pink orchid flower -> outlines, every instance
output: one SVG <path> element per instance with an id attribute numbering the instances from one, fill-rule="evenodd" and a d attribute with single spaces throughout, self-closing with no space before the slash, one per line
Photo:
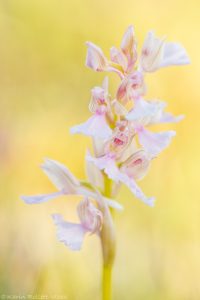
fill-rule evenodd
<path id="1" fill-rule="evenodd" d="M 166 131 L 157 133 L 153 133 L 146 129 L 145 127 L 153 124 L 173 122 L 178 122 L 183 119 L 184 116 L 179 116 L 175 117 L 171 114 L 163 111 L 166 106 L 165 102 L 157 101 L 148 101 L 141 99 L 136 101 L 133 109 L 127 114 L 126 119 L 132 122 L 132 126 L 134 127 L 135 131 L 138 135 L 139 141 L 142 146 L 153 156 L 157 156 L 162 150 L 168 146 L 170 142 L 172 137 L 175 136 L 175 131 Z"/>
<path id="2" fill-rule="evenodd" d="M 80 133 L 86 135 L 100 138 L 104 139 L 108 139 L 112 134 L 112 130 L 109 125 L 107 119 L 107 117 L 109 117 L 111 113 L 110 109 L 110 105 L 108 93 L 108 78 L 106 77 L 103 82 L 102 87 L 96 87 L 92 89 L 92 95 L 89 107 L 90 110 L 93 114 L 86 122 L 79 125 L 77 125 L 71 128 L 70 132 L 73 134 Z"/>
<path id="3" fill-rule="evenodd" d="M 88 49 L 86 61 L 86 65 L 96 71 L 112 71 L 117 72 L 120 76 L 122 78 L 127 75 L 132 73 L 135 69 L 135 65 L 137 58 L 137 52 L 136 48 L 137 46 L 135 38 L 134 30 L 133 26 L 129 26 L 124 35 L 121 44 L 120 50 L 115 47 L 112 47 L 110 52 L 111 60 L 108 60 L 101 49 L 93 43 L 89 42 L 87 43 Z M 152 31 L 148 32 L 148 33 L 143 45 L 139 65 L 139 70 L 146 72 L 154 72 L 160 68 L 169 66 L 174 65 L 183 65 L 191 63 L 186 51 L 183 46 L 178 43 L 166 43 L 164 38 L 160 39 L 156 37 Z"/>
<path id="4" fill-rule="evenodd" d="M 46 194 L 30 196 L 20 196 L 27 204 L 35 204 L 42 203 L 55 198 L 59 196 L 70 195 L 81 195 L 85 197 L 89 197 L 93 199 L 98 200 L 99 196 L 98 194 L 82 184 L 64 165 L 54 160 L 46 159 L 44 163 L 41 167 L 44 172 L 55 186 L 58 190 L 58 191 L 50 194 Z M 104 201 L 110 206 L 118 210 L 122 210 L 122 206 L 114 200 L 103 197 Z"/>
<path id="5" fill-rule="evenodd" d="M 97 46 L 91 42 L 87 42 L 88 49 L 87 53 L 86 62 L 86 66 L 96 71 L 102 71 L 115 72 L 122 78 L 126 72 L 128 74 L 133 71 L 135 63 L 137 59 L 136 43 L 135 39 L 134 30 L 133 26 L 131 24 L 126 31 L 122 39 L 121 45 L 119 51 L 116 47 L 112 47 L 110 51 L 110 60 L 108 60 L 101 49 Z"/>
<path id="6" fill-rule="evenodd" d="M 190 61 L 185 49 L 184 50 L 183 46 L 177 43 L 167 43 L 165 42 L 165 38 L 160 39 L 156 37 L 152 31 L 148 32 L 148 33 L 143 45 L 142 50 L 140 61 L 140 68 L 145 72 L 153 72 L 159 69 L 160 68 L 169 66 L 174 65 L 185 65 L 190 63 Z"/>
<path id="7" fill-rule="evenodd" d="M 77 211 L 80 223 L 72 223 L 64 221 L 61 215 L 57 214 L 52 215 L 54 222 L 57 227 L 57 236 L 59 241 L 62 242 L 72 250 L 76 251 L 81 249 L 82 244 L 84 238 L 87 233 L 94 234 L 99 234 L 103 223 L 103 215 L 101 211 L 97 208 L 94 205 L 88 198 L 86 198 L 80 202 L 78 206 Z"/>
<path id="8" fill-rule="evenodd" d="M 133 136 L 133 134 L 130 128 L 128 131 L 126 125 L 127 121 L 123 121 L 118 124 L 118 128 L 113 136 L 105 145 L 105 154 L 99 157 L 93 157 L 88 153 L 86 157 L 87 161 L 93 163 L 99 170 L 103 170 L 108 177 L 118 183 L 121 182 L 128 186 L 135 196 L 140 199 L 144 202 L 149 205 L 153 205 L 153 198 L 146 197 L 139 187 L 138 187 L 134 179 L 139 179 L 140 175 L 139 176 L 139 171 L 141 174 L 141 168 L 143 171 L 145 165 L 143 161 L 147 162 L 147 157 L 145 161 L 145 156 L 141 150 L 141 157 L 139 161 L 143 164 L 140 164 L 140 169 L 137 165 L 138 175 L 136 176 L 129 176 L 130 174 L 126 172 L 127 168 L 123 167 L 119 168 L 118 165 L 121 159 L 124 152 L 131 144 Z M 136 155 L 130 157 L 131 160 L 136 159 Z M 136 164 L 133 169 L 136 170 Z"/>
<path id="9" fill-rule="evenodd" d="M 104 149 L 103 154 L 99 157 L 96 158 L 91 156 L 89 153 L 86 157 L 87 160 L 93 162 L 100 170 L 104 170 L 104 172 L 108 175 L 111 180 L 117 181 L 118 179 L 118 170 L 116 167 L 115 161 L 120 158 L 125 149 L 128 147 L 133 137 L 133 135 L 129 128 L 124 126 L 124 122 L 119 122 L 118 127 L 116 127 L 112 137 L 105 143 L 104 144 Z M 126 124 L 128 122 L 126 121 L 125 121 Z"/>
<path id="10" fill-rule="evenodd" d="M 86 44 L 88 48 L 87 52 L 86 61 L 86 66 L 92 69 L 97 72 L 103 72 L 101 71 L 111 72 L 115 72 L 121 77 L 123 77 L 123 74 L 120 66 L 116 64 L 114 64 L 106 58 L 106 57 L 101 49 L 102 48 L 100 48 L 91 42 L 87 42 Z"/>
<path id="11" fill-rule="evenodd" d="M 137 184 L 135 180 L 139 180 L 143 178 L 146 174 L 149 168 L 150 161 L 151 159 L 149 155 L 143 150 L 139 150 L 134 153 L 129 159 L 122 163 L 120 167 L 117 166 L 117 162 L 113 153 L 110 153 L 104 156 L 97 158 L 90 156 L 92 155 L 87 155 L 86 159 L 89 161 L 94 163 L 99 169 L 104 171 L 109 177 L 117 183 L 121 182 L 125 184 L 131 191 L 136 197 L 146 204 L 150 206 L 154 206 L 154 197 L 147 197 L 142 191 Z"/>
<path id="12" fill-rule="evenodd" d="M 147 197 L 142 191 L 136 183 L 136 181 L 143 179 L 147 173 L 149 169 L 151 160 L 152 159 L 150 155 L 144 150 L 143 149 L 139 149 L 134 152 L 127 160 L 122 163 L 119 169 L 120 170 L 119 179 L 122 182 L 130 189 L 135 196 L 146 204 L 150 206 L 154 206 L 155 198 L 153 197 Z"/>
<path id="13" fill-rule="evenodd" d="M 142 72 L 138 71 L 134 71 L 134 72 L 123 79 L 117 91 L 117 97 L 116 95 L 117 100 L 123 103 L 123 104 L 127 104 L 130 100 L 136 100 L 143 96 L 146 92 L 146 87 L 144 82 L 144 78 Z"/>

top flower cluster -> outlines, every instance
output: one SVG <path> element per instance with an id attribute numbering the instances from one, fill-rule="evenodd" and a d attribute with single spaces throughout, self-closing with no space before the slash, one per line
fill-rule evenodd
<path id="1" fill-rule="evenodd" d="M 111 99 L 108 90 L 108 77 L 104 79 L 102 87 L 96 87 L 92 89 L 89 109 L 93 115 L 84 123 L 75 126 L 71 129 L 71 133 L 81 133 L 93 137 L 95 147 L 94 156 L 91 156 L 88 152 L 87 160 L 95 165 L 98 169 L 103 170 L 108 177 L 118 183 L 123 183 L 129 187 L 135 196 L 147 204 L 153 205 L 154 198 L 150 198 L 146 197 L 136 183 L 136 181 L 142 179 L 147 172 L 152 158 L 156 157 L 161 151 L 169 145 L 171 138 L 175 135 L 175 131 L 166 131 L 154 133 L 146 129 L 151 125 L 159 123 L 179 122 L 184 116 L 179 116 L 175 117 L 171 114 L 164 111 L 167 103 L 156 100 L 148 101 L 144 99 L 146 88 L 144 80 L 144 73 L 153 72 L 162 67 L 173 65 L 183 65 L 189 63 L 189 59 L 185 50 L 180 44 L 174 43 L 167 43 L 164 38 L 160 39 L 155 36 L 153 32 L 148 33 L 143 45 L 140 57 L 138 60 L 137 45 L 133 26 L 129 26 L 122 39 L 120 49 L 112 47 L 110 51 L 110 60 L 106 58 L 102 50 L 97 46 L 91 42 L 87 42 L 88 52 L 87 50 L 86 65 L 95 71 L 101 72 L 104 71 L 117 73 L 121 80 L 117 90 L 115 99 Z"/>

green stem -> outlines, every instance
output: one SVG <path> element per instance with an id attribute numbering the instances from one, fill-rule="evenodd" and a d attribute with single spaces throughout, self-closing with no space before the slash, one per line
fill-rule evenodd
<path id="1" fill-rule="evenodd" d="M 107 197 L 111 197 L 112 195 L 112 180 L 107 177 L 108 176 L 104 174 L 104 195 Z"/>
<path id="2" fill-rule="evenodd" d="M 112 220 L 111 211 L 108 209 L 105 213 L 106 218 L 104 220 L 104 224 L 101 233 L 101 237 L 102 249 L 103 257 L 102 278 L 102 300 L 112 300 L 112 268 L 114 260 L 115 254 L 115 235 L 114 233 Z M 104 177 L 104 193 L 105 197 L 109 197 L 108 198 L 112 196 L 112 180 L 110 180 L 105 174 Z"/>
<path id="3" fill-rule="evenodd" d="M 112 265 L 105 265 L 103 266 L 102 283 L 102 299 L 105 300 L 111 300 L 112 298 Z"/>

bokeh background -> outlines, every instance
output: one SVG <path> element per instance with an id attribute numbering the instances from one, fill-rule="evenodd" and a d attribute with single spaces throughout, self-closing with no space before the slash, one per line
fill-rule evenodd
<path id="1" fill-rule="evenodd" d="M 172 67 L 147 76 L 149 98 L 158 97 L 168 102 L 168 109 L 175 114 L 183 113 L 187 117 L 179 124 L 172 125 L 178 133 L 170 147 L 166 150 L 153 162 L 150 172 L 141 185 L 148 195 L 155 195 L 158 200 L 154 209 L 147 207 L 133 197 L 126 187 L 122 189 L 118 198 L 125 208 L 124 213 L 116 213 L 115 219 L 118 247 L 113 281 L 114 289 L 114 299 L 183 300 L 200 300 L 200 185 L 199 181 L 200 151 L 199 133 L 200 129 L 200 77 L 199 40 L 200 20 L 199 16 L 200 2 L 196 0 L 187 1 L 175 0 L 162 1 L 152 0 L 146 1 L 125 0 L 121 1 L 91 0 L 0 0 L 0 199 L 0 293 L 10 295 L 47 295 L 53 299 L 60 297 L 70 300 L 100 300 L 101 255 L 98 237 L 88 237 L 81 252 L 72 254 L 63 244 L 57 242 L 55 230 L 50 214 L 62 212 L 69 220 L 76 220 L 75 210 L 79 199 L 64 197 L 45 204 L 29 206 L 20 201 L 20 195 L 54 191 L 54 188 L 38 167 L 45 156 L 64 162 L 79 178 L 84 178 L 84 159 L 86 147 L 90 144 L 89 139 L 81 136 L 70 136 L 69 131 L 70 126 L 82 122 L 89 116 L 88 107 L 91 87 L 101 84 L 104 74 L 94 73 L 84 66 L 86 52 L 85 41 L 89 40 L 101 46 L 107 55 L 111 45 L 119 46 L 123 34 L 128 25 L 134 24 L 140 48 L 147 31 L 153 28 L 159 36 L 167 35 L 168 40 L 182 42 L 191 57 L 192 65 L 183 67 Z M 118 82 L 116 74 L 110 74 L 110 86 L 113 96 Z"/>

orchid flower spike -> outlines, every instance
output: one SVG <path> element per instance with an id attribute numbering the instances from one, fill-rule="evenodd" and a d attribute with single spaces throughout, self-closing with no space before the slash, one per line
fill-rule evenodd
<path id="1" fill-rule="evenodd" d="M 97 72 L 114 72 L 119 75 L 120 81 L 115 94 L 111 96 L 108 89 L 108 77 L 105 77 L 101 86 L 95 86 L 91 91 L 91 98 L 89 104 L 90 117 L 86 122 L 75 126 L 71 128 L 71 133 L 79 133 L 92 137 L 93 151 L 87 151 L 86 158 L 86 180 L 78 180 L 62 163 L 46 158 L 41 168 L 56 188 L 56 192 L 31 196 L 21 196 L 25 203 L 32 204 L 42 203 L 60 196 L 78 195 L 82 197 L 77 207 L 78 223 L 66 222 L 60 214 L 54 214 L 53 219 L 57 229 L 57 238 L 72 250 L 80 250 L 85 236 L 89 233 L 98 235 L 101 241 L 102 247 L 104 266 L 112 266 L 115 254 L 115 235 L 112 217 L 110 209 L 122 210 L 122 205 L 114 199 L 122 184 L 129 188 L 133 195 L 147 205 L 153 206 L 155 199 L 147 196 L 138 185 L 138 181 L 142 180 L 150 170 L 152 160 L 156 157 L 168 146 L 175 135 L 175 131 L 171 130 L 156 132 L 150 132 L 149 127 L 155 124 L 168 123 L 176 123 L 183 119 L 182 115 L 177 116 L 165 111 L 166 103 L 158 100 L 146 100 L 147 89 L 145 82 L 145 74 L 153 72 L 163 67 L 188 64 L 190 60 L 184 47 L 177 43 L 168 43 L 165 38 L 157 38 L 151 30 L 147 35 L 142 48 L 141 54 L 138 60 L 137 46 L 134 29 L 132 25 L 127 28 L 124 34 L 119 48 L 114 47 L 110 48 L 110 58 L 107 58 L 101 48 L 91 42 L 87 42 L 86 66 Z"/>

